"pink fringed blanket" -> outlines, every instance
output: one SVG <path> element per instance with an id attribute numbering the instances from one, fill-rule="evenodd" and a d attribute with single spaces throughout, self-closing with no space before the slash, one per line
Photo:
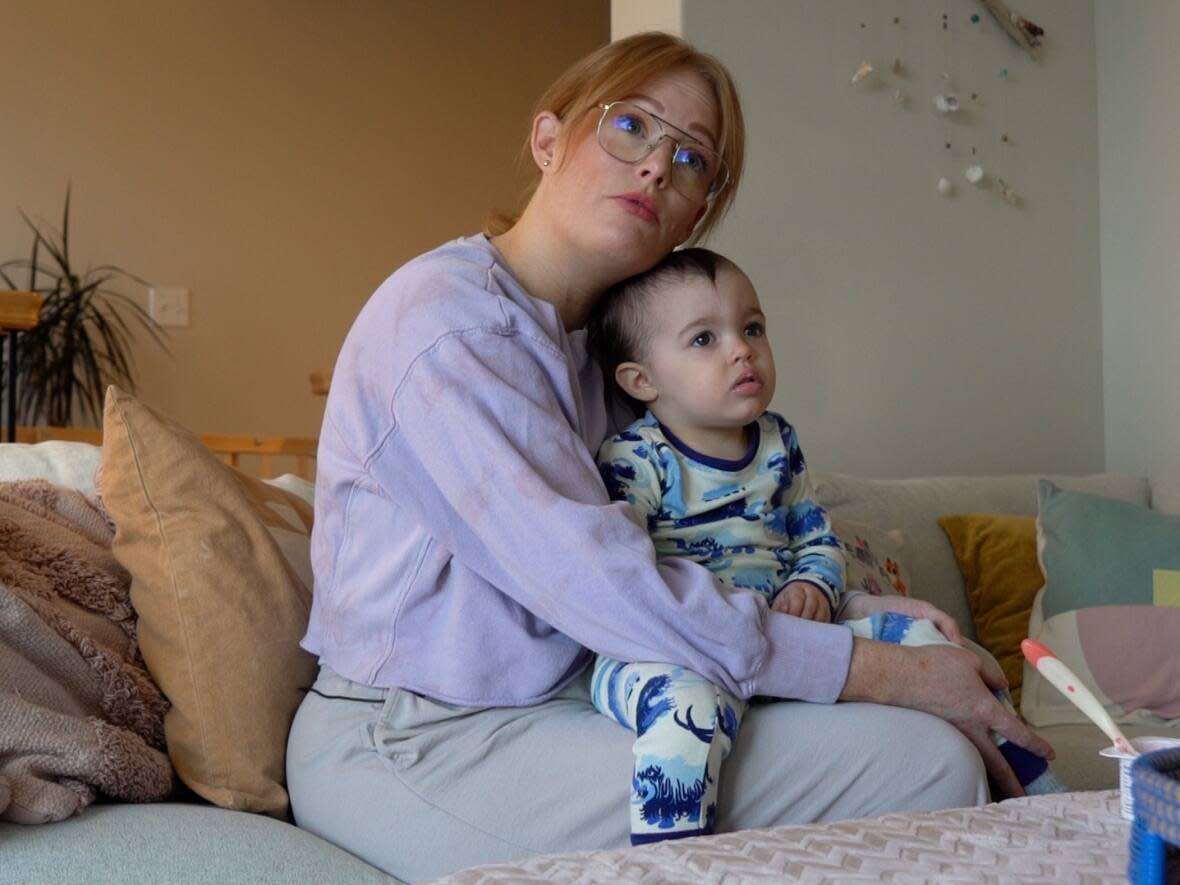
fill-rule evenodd
<path id="1" fill-rule="evenodd" d="M 961 883 L 1086 883 L 1092 885 L 1125 883 L 1130 825 L 1120 817 L 1117 790 L 1046 795 L 1009 800 L 985 806 L 924 813 L 896 814 L 858 820 L 744 831 L 658 843 L 630 849 L 535 856 L 513 863 L 487 864 L 432 881 L 431 885 L 554 885 L 594 885 L 598 883 L 812 883 L 816 885 L 855 883 Z"/>
<path id="2" fill-rule="evenodd" d="M 0 483 L 0 819 L 29 824 L 64 819 L 92 803 L 97 793 L 130 801 L 155 801 L 170 794 L 174 776 L 164 748 L 163 717 L 168 705 L 141 662 L 135 639 L 135 617 L 129 601 L 129 575 L 111 555 L 112 529 L 101 510 L 80 493 L 39 481 Z"/>

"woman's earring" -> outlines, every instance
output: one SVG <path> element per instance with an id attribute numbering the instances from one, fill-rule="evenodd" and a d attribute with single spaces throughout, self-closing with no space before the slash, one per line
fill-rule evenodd
<path id="1" fill-rule="evenodd" d="M 544 167 L 548 167 L 550 164 L 550 160 L 544 160 L 542 164 Z"/>

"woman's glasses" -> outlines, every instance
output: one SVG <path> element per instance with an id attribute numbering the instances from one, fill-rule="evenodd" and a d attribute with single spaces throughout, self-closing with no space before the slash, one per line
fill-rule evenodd
<path id="1" fill-rule="evenodd" d="M 618 101 L 601 105 L 602 115 L 597 128 L 597 137 L 600 145 L 610 156 L 627 163 L 638 163 L 651 154 L 665 137 L 672 142 L 671 181 L 673 188 L 684 197 L 693 200 L 705 200 L 719 192 L 729 180 L 728 168 L 719 154 L 657 116 L 629 102 Z"/>

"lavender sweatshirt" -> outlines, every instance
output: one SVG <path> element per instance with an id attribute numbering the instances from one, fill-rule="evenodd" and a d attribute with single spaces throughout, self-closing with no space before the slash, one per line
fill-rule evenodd
<path id="1" fill-rule="evenodd" d="M 565 333 L 555 307 L 524 292 L 486 236 L 451 242 L 406 264 L 385 281 L 362 309 L 344 344 L 335 367 L 319 445 L 312 557 L 315 579 L 313 607 L 303 646 L 347 679 L 382 687 L 402 687 L 435 699 L 466 706 L 531 705 L 554 695 L 598 653 L 620 660 L 665 662 L 687 667 L 743 698 L 761 695 L 832 703 L 845 683 L 851 652 L 851 631 L 770 612 L 761 594 L 722 587 L 705 568 L 684 559 L 657 559 L 646 530 L 632 521 L 626 502 L 610 502 L 592 456 L 609 431 L 601 371 L 586 355 L 584 332 Z"/>

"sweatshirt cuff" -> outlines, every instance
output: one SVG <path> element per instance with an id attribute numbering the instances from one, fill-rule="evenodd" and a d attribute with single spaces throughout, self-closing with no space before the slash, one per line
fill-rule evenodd
<path id="1" fill-rule="evenodd" d="M 848 677 L 853 643 L 851 630 L 844 625 L 820 623 L 769 611 L 763 632 L 769 646 L 762 665 L 749 682 L 749 697 L 757 695 L 777 698 L 794 699 L 817 703 L 835 703 Z"/>

